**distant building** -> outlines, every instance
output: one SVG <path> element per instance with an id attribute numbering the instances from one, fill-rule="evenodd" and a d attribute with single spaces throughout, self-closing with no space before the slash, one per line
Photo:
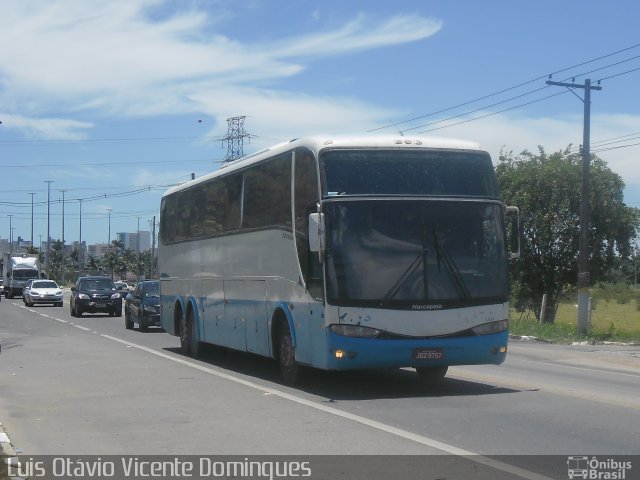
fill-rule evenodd
<path id="1" fill-rule="evenodd" d="M 130 233 L 124 232 L 116 233 L 116 239 L 123 244 L 125 249 L 129 249 L 135 252 L 142 252 L 151 249 L 151 231 L 140 231 L 138 232 Z"/>
<path id="2" fill-rule="evenodd" d="M 96 258 L 100 258 L 109 252 L 109 244 L 104 243 L 102 244 L 95 244 L 87 246 L 87 260 L 89 256 Z"/>

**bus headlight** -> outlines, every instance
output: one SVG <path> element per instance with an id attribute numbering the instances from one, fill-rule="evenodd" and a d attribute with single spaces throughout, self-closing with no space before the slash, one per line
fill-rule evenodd
<path id="1" fill-rule="evenodd" d="M 508 320 L 501 320 L 499 321 L 491 322 L 476 326 L 470 330 L 476 335 L 486 335 L 498 333 L 504 331 L 508 329 Z"/>
<path id="2" fill-rule="evenodd" d="M 374 338 L 378 336 L 381 332 L 380 330 L 372 328 L 355 325 L 332 324 L 329 328 L 332 332 L 342 336 L 362 338 Z"/>

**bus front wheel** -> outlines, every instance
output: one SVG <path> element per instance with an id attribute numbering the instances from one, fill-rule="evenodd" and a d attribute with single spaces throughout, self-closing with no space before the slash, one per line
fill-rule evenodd
<path id="1" fill-rule="evenodd" d="M 299 380 L 300 374 L 300 368 L 295 359 L 295 346 L 294 348 L 291 334 L 287 325 L 285 325 L 280 329 L 279 348 L 279 361 L 281 374 L 286 384 L 293 385 Z"/>
<path id="2" fill-rule="evenodd" d="M 443 366 L 441 367 L 417 367 L 416 370 L 418 376 L 419 386 L 427 388 L 432 387 L 440 384 L 443 380 L 448 370 L 448 366 Z"/>

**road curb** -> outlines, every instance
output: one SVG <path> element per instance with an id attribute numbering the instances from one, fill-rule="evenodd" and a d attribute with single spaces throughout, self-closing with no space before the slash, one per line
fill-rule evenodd
<path id="1" fill-rule="evenodd" d="M 630 347 L 640 347 L 640 343 L 634 342 L 623 342 L 600 340 L 586 340 L 584 341 L 575 342 L 564 344 L 567 345 L 608 345 Z M 510 334 L 509 337 L 510 340 L 520 340 L 526 342 L 534 342 L 552 344 L 556 344 L 557 342 L 541 337 L 530 336 L 526 335 L 514 335 Z"/>
<path id="2" fill-rule="evenodd" d="M 5 456 L 15 456 L 15 451 L 12 446 L 10 440 L 3 427 L 2 423 L 0 423 L 0 455 Z"/>
<path id="3" fill-rule="evenodd" d="M 513 335 L 509 334 L 509 339 L 514 340 L 519 340 L 527 342 L 549 343 L 555 343 L 550 340 L 540 337 L 531 336 L 523 335 Z"/>
<path id="4" fill-rule="evenodd" d="M 0 475 L 1 478 L 5 478 L 13 480 L 21 480 L 27 477 L 22 476 L 7 475 L 10 465 L 13 470 L 22 473 L 20 469 L 20 462 L 16 452 L 1 422 L 0 424 L 0 460 L 3 464 L 0 468 L 0 473 L 4 473 L 5 477 Z"/>

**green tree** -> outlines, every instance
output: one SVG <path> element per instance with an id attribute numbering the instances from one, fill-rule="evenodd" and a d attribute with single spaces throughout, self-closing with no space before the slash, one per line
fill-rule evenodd
<path id="1" fill-rule="evenodd" d="M 95 274 L 96 273 L 100 271 L 102 267 L 103 266 L 101 260 L 97 258 L 92 255 L 89 255 L 89 258 L 87 262 L 87 267 L 89 271 Z"/>
<path id="2" fill-rule="evenodd" d="M 61 240 L 56 240 L 52 242 L 50 253 L 49 270 L 47 273 L 49 278 L 54 280 L 60 282 L 62 275 L 63 246 L 63 245 Z"/>
<path id="3" fill-rule="evenodd" d="M 523 306 L 540 301 L 543 294 L 547 294 L 549 307 L 544 315 L 543 322 L 553 322 L 558 305 L 562 294 L 577 283 L 577 263 L 579 248 L 580 189 L 582 166 L 581 156 L 570 152 L 570 148 L 549 155 L 540 147 L 537 155 L 526 151 L 517 156 L 502 152 L 496 171 L 504 202 L 519 207 L 521 216 L 522 250 L 521 258 L 514 263 L 512 271 L 514 299 L 517 305 Z M 626 206 L 623 201 L 624 184 L 620 176 L 611 171 L 603 160 L 593 155 L 590 170 L 591 236 L 589 267 L 592 282 L 605 281 L 607 273 L 622 259 L 629 259 L 640 222 L 640 210 Z"/>

